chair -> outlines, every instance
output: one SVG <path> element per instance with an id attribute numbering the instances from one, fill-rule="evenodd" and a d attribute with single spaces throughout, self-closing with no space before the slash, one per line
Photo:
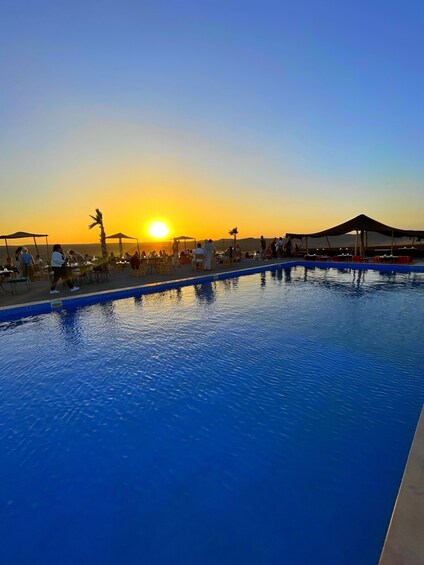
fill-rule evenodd
<path id="1" fill-rule="evenodd" d="M 166 258 L 165 258 L 161 261 L 158 264 L 157 270 L 158 274 L 166 274 L 164 275 L 172 274 L 172 257 Z"/>
<path id="2" fill-rule="evenodd" d="M 135 269 L 131 269 L 131 275 L 137 278 L 141 276 L 145 276 L 146 275 L 148 270 L 148 266 L 147 261 L 143 260 L 140 263 L 139 268 Z"/>
<path id="3" fill-rule="evenodd" d="M 26 289 L 29 291 L 31 288 L 31 279 L 28 277 L 16 277 L 18 278 L 11 279 L 7 281 L 11 288 L 12 295 L 17 293 L 17 286 L 21 283 L 26 285 Z"/>
<path id="4" fill-rule="evenodd" d="M 204 261 L 204 253 L 196 253 L 195 255 L 194 253 L 193 264 L 193 270 L 196 271 L 203 271 Z"/>
<path id="5" fill-rule="evenodd" d="M 36 265 L 35 267 L 34 265 L 33 276 L 33 280 L 47 280 L 48 278 L 48 272 L 41 266 Z"/>

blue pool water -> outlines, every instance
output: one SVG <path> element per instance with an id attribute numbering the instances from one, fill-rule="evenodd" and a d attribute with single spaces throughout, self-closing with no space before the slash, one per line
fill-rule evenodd
<path id="1" fill-rule="evenodd" d="M 0 564 L 196 564 L 375 565 L 378 560 L 424 396 L 423 363 L 424 275 L 297 267 L 173 290 L 0 324 L 0 405 L 0 483 L 1 525 Z"/>

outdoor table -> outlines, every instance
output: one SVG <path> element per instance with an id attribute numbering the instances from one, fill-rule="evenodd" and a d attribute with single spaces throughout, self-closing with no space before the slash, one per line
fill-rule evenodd
<path id="1" fill-rule="evenodd" d="M 338 256 L 340 261 L 348 261 L 352 259 L 352 255 L 347 253 L 339 255 Z"/>
<path id="2" fill-rule="evenodd" d="M 160 262 L 161 264 L 162 258 L 158 257 L 151 257 L 146 260 L 147 262 L 147 272 L 151 273 L 152 274 L 154 272 L 158 273 L 159 266 Z"/>

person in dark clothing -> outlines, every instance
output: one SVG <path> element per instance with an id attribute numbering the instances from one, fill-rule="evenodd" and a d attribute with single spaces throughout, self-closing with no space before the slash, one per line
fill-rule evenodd
<path id="1" fill-rule="evenodd" d="M 262 234 L 260 240 L 261 255 L 261 259 L 264 260 L 266 257 L 267 243 Z"/>
<path id="2" fill-rule="evenodd" d="M 54 244 L 53 249 L 51 260 L 51 267 L 53 271 L 53 278 L 51 286 L 50 294 L 56 294 L 61 291 L 56 290 L 56 286 L 57 282 L 61 279 L 65 282 L 71 291 L 72 292 L 79 290 L 79 287 L 73 285 L 72 280 L 72 272 L 69 272 L 66 262 L 66 257 L 64 253 L 60 244 Z"/>
<path id="3" fill-rule="evenodd" d="M 130 261 L 130 265 L 133 270 L 138 270 L 140 267 L 140 260 L 138 252 L 136 251 L 133 256 L 132 256 Z"/>

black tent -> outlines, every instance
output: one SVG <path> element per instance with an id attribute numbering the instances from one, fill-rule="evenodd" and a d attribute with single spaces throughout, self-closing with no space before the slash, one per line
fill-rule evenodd
<path id="1" fill-rule="evenodd" d="M 311 238 L 317 238 L 342 235 L 356 231 L 357 233 L 357 238 L 360 237 L 360 251 L 361 255 L 365 253 L 367 245 L 366 242 L 368 232 L 376 232 L 392 238 L 392 247 L 393 245 L 393 239 L 406 237 L 419 240 L 424 237 L 424 230 L 406 230 L 389 226 L 371 218 L 363 214 L 361 214 L 348 221 L 328 229 L 319 232 L 311 233 L 287 233 L 286 237 L 290 236 L 293 239 Z"/>

